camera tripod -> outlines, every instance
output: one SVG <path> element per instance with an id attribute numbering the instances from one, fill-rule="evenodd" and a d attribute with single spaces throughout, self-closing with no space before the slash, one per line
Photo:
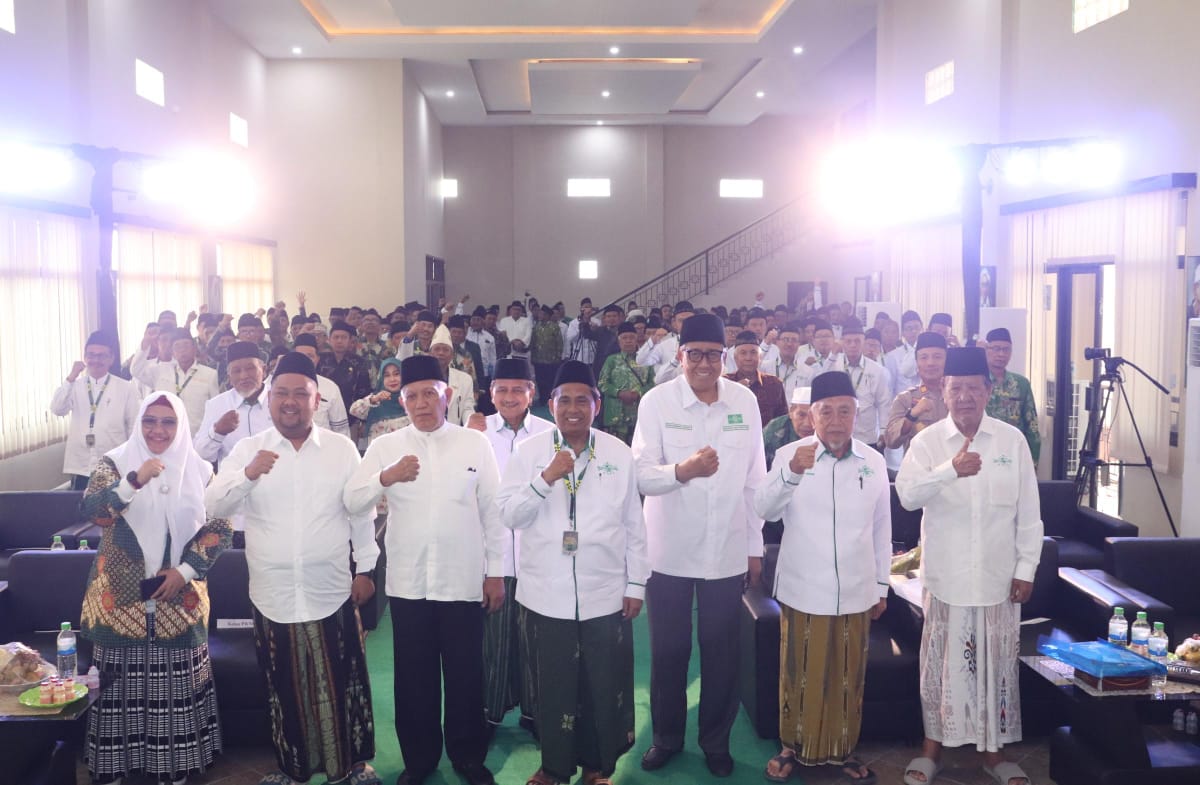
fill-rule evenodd
<path id="1" fill-rule="evenodd" d="M 1174 536 L 1179 535 L 1151 458 L 1147 451 L 1124 385 L 1120 369 L 1124 365 L 1129 365 L 1163 393 L 1169 395 L 1169 390 L 1137 365 L 1121 357 L 1110 357 L 1108 350 L 1086 349 L 1084 357 L 1104 362 L 1104 373 L 1098 378 L 1098 387 L 1102 394 L 1102 402 L 1098 413 L 1094 408 L 1090 411 L 1087 430 L 1079 452 L 1079 462 L 1075 478 L 1077 504 L 1082 503 L 1085 494 L 1094 493 L 1096 485 L 1096 469 L 1101 466 L 1134 467 L 1145 467 L 1149 469 L 1163 510 Z M 1102 460 L 1099 456 L 1099 440 L 1114 389 L 1119 391 L 1143 457 L 1143 462 L 1115 461 Z"/>

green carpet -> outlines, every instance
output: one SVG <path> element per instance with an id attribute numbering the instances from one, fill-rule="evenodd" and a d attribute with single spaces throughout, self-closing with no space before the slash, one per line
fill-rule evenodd
<path id="1" fill-rule="evenodd" d="M 616 785 L 639 783 L 649 784 L 692 785 L 699 782 L 717 782 L 735 784 L 765 782 L 762 773 L 768 759 L 778 751 L 775 742 L 759 739 L 744 711 L 740 712 L 732 730 L 731 751 L 736 763 L 733 777 L 719 781 L 708 772 L 696 741 L 698 705 L 700 688 L 698 647 L 694 646 L 689 672 L 687 741 L 683 753 L 658 772 L 644 772 L 640 766 L 641 756 L 652 740 L 649 703 L 649 637 L 645 611 L 634 622 L 636 727 L 637 739 L 633 748 L 619 762 L 613 779 Z M 386 785 L 391 785 L 403 767 L 394 727 L 395 708 L 393 699 L 392 636 L 390 615 L 385 615 L 378 628 L 366 638 L 376 725 L 376 755 L 374 765 Z M 512 711 L 497 731 L 486 761 L 500 785 L 521 785 L 540 766 L 540 753 L 530 734 L 518 726 L 518 712 Z M 463 781 L 454 773 L 444 753 L 440 768 L 427 782 L 433 785 L 457 785 Z"/>

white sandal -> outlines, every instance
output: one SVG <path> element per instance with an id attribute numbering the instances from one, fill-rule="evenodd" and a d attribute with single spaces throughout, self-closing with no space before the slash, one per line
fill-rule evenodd
<path id="1" fill-rule="evenodd" d="M 934 781 L 942 768 L 940 764 L 927 757 L 922 756 L 915 758 L 906 766 L 903 781 L 905 785 L 928 785 Z M 916 772 L 921 774 L 926 778 L 920 781 L 910 776 L 909 772 Z"/>
<path id="2" fill-rule="evenodd" d="M 1032 781 L 1024 771 L 1015 763 L 1008 761 L 1004 761 L 991 768 L 983 766 L 983 771 L 993 778 L 1000 785 L 1008 785 L 1014 780 L 1025 780 L 1025 785 L 1032 785 Z"/>

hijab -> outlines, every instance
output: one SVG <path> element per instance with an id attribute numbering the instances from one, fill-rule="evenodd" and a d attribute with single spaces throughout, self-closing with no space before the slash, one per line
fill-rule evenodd
<path id="1" fill-rule="evenodd" d="M 369 410 L 367 421 L 368 428 L 376 422 L 399 418 L 407 416 L 400 401 L 400 394 L 398 390 L 391 393 L 391 397 L 387 400 L 380 401 L 380 403 Z M 381 362 L 376 389 L 376 393 L 384 390 L 384 382 L 385 370 L 391 365 L 395 366 L 399 372 L 401 365 L 401 360 L 394 358 L 389 358 Z"/>
<path id="2" fill-rule="evenodd" d="M 121 477 L 139 469 L 148 459 L 157 458 L 165 467 L 162 473 L 148 482 L 121 515 L 134 532 L 143 555 L 147 579 L 153 577 L 162 567 L 162 559 L 170 539 L 169 568 L 180 565 L 184 549 L 205 523 L 204 491 L 213 473 L 211 465 L 203 460 L 194 450 L 186 407 L 177 396 L 167 392 L 153 392 L 142 401 L 132 435 L 126 442 L 106 454 L 116 465 Z M 144 438 L 140 424 L 148 409 L 161 399 L 167 399 L 178 421 L 175 439 L 163 453 L 156 455 L 150 449 Z"/>

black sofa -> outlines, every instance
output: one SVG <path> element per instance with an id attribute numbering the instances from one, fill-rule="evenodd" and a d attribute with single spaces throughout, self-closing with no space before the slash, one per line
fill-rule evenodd
<path id="1" fill-rule="evenodd" d="M 79 631 L 82 602 L 95 553 L 90 551 L 23 550 L 13 554 L 9 562 L 9 577 L 7 585 L 0 592 L 0 641 L 19 641 L 35 649 L 47 662 L 55 663 L 57 656 L 57 637 L 62 621 L 70 622 L 73 630 Z M 92 647 L 90 642 L 77 635 L 78 665 L 83 673 L 92 665 Z"/>
<path id="2" fill-rule="evenodd" d="M 82 491 L 14 491 L 0 493 L 0 580 L 7 579 L 9 561 L 15 552 L 27 549 L 48 549 L 55 535 L 61 535 L 65 546 L 69 551 L 77 548 L 81 537 L 88 538 L 91 547 L 96 548 L 100 529 L 82 518 L 79 509 Z"/>
<path id="3" fill-rule="evenodd" d="M 1111 537 L 1136 537 L 1139 529 L 1135 525 L 1098 511 L 1078 505 L 1074 481 L 1068 480 L 1039 482 L 1039 494 L 1045 535 L 1055 538 L 1059 542 L 1058 553 L 1060 566 L 1082 569 L 1103 569 L 1106 563 L 1105 540 Z"/>
<path id="4" fill-rule="evenodd" d="M 210 604 L 209 625 L 209 648 L 224 740 L 227 746 L 270 744 L 270 727 L 265 683 L 258 665 L 254 640 L 251 604 L 248 594 L 248 573 L 244 550 L 228 549 L 219 556 L 207 575 Z"/>

